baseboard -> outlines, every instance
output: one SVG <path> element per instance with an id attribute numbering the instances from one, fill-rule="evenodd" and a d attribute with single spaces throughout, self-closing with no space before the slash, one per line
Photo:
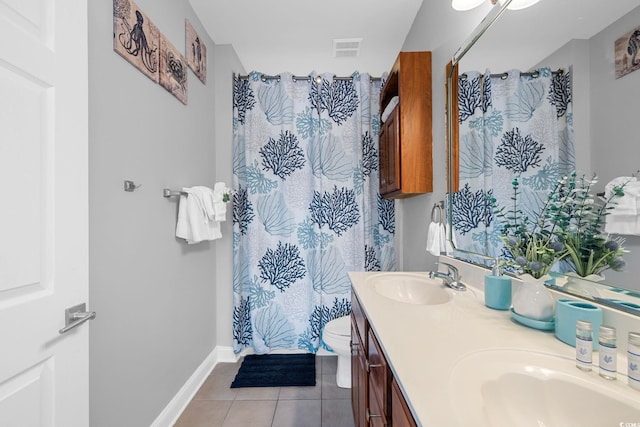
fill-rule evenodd
<path id="1" fill-rule="evenodd" d="M 216 346 L 191 376 L 151 425 L 151 427 L 170 427 L 174 425 L 211 372 L 218 363 L 233 363 L 238 360 L 231 347 Z"/>

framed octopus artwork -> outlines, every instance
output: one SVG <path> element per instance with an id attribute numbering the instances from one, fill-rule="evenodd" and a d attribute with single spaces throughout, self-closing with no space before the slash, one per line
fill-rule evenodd
<path id="1" fill-rule="evenodd" d="M 188 66 L 204 84 L 206 84 L 207 64 L 206 46 L 191 24 L 187 19 L 185 22 L 186 45 L 185 47 Z"/>
<path id="2" fill-rule="evenodd" d="M 155 82 L 159 82 L 160 31 L 132 0 L 113 0 L 113 47 L 116 52 Z"/>
<path id="3" fill-rule="evenodd" d="M 615 41 L 615 75 L 616 79 L 632 72 L 640 68 L 640 27 L 636 27 L 636 28 L 625 34 Z"/>

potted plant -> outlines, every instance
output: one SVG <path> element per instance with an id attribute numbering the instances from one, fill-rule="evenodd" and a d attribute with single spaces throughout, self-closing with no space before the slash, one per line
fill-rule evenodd
<path id="1" fill-rule="evenodd" d="M 564 218 L 564 201 L 560 191 L 562 183 L 558 182 L 541 209 L 533 219 L 524 215 L 518 205 L 519 183 L 517 178 L 512 181 L 513 194 L 511 206 L 507 209 L 503 207 L 496 210 L 496 218 L 502 221 L 501 239 L 505 246 L 506 256 L 502 263 L 519 274 L 522 284 L 519 290 L 514 294 L 513 309 L 518 315 L 541 321 L 551 321 L 554 314 L 554 300 L 543 283 L 551 278 L 548 274 L 553 266 L 567 254 L 564 244 L 557 236 Z"/>
<path id="2" fill-rule="evenodd" d="M 519 186 L 518 178 L 512 181 L 513 194 L 511 198 L 512 203 L 508 210 L 504 207 L 495 210 L 495 215 L 502 223 L 501 234 L 500 238 L 503 242 L 508 256 L 501 263 L 522 274 L 527 274 L 536 279 L 545 278 L 553 266 L 567 254 L 562 241 L 557 237 L 562 215 L 558 213 L 562 210 L 562 198 L 558 196 L 560 184 L 559 182 L 534 220 L 526 216 L 518 206 Z"/>
<path id="3" fill-rule="evenodd" d="M 575 275 L 593 280 L 602 280 L 602 272 L 608 269 L 619 271 L 623 270 L 626 264 L 622 256 L 626 252 L 623 247 L 624 239 L 617 237 L 613 237 L 602 232 L 606 215 L 612 208 L 616 198 L 624 195 L 624 187 L 628 181 L 620 185 L 613 187 L 612 191 L 597 204 L 591 191 L 597 180 L 595 175 L 589 179 L 583 176 L 578 178 L 574 173 L 570 176 L 562 179 L 563 186 L 569 190 L 567 197 L 568 203 L 564 204 L 563 215 L 568 220 L 563 222 L 559 235 L 566 248 L 565 260 L 569 268 Z"/>

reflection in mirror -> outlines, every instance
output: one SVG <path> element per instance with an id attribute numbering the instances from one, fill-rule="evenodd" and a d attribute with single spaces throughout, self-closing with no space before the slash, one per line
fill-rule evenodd
<path id="1" fill-rule="evenodd" d="M 447 86 L 461 85 L 459 92 L 448 91 L 449 108 L 461 106 L 456 100 L 458 93 L 491 90 L 504 99 L 504 105 L 514 104 L 514 98 L 524 102 L 525 108 L 519 107 L 500 118 L 490 108 L 483 112 L 480 104 L 472 111 L 468 104 L 463 104 L 457 120 L 448 119 L 449 135 L 449 197 L 451 202 L 456 190 L 464 191 L 464 182 L 483 180 L 482 187 L 485 193 L 499 190 L 510 192 L 514 176 L 521 175 L 519 186 L 526 180 L 534 188 L 543 189 L 549 182 L 574 167 L 581 174 L 598 174 L 599 181 L 594 188 L 594 193 L 604 191 L 605 184 L 620 176 L 628 176 L 639 168 L 640 148 L 636 123 L 640 112 L 637 101 L 640 97 L 640 71 L 616 79 L 614 45 L 617 39 L 640 26 L 640 9 L 638 0 L 617 0 L 613 3 L 593 0 L 541 1 L 531 8 L 517 11 L 507 10 L 468 50 L 464 45 L 453 58 L 461 74 L 466 74 L 466 80 L 458 80 L 455 71 Z M 485 226 L 493 212 L 486 205 L 486 198 L 476 197 L 470 186 L 470 194 L 464 195 L 467 223 L 456 228 L 453 207 L 463 206 L 461 199 L 448 204 L 447 210 L 458 245 L 455 256 L 486 264 L 492 256 L 500 255 L 495 232 Z M 603 283 L 580 281 L 571 292 L 609 300 L 625 300 L 633 312 L 640 303 L 640 256 L 640 236 L 625 235 L 627 269 L 622 274 L 607 269 Z M 525 71 L 538 70 L 548 82 L 529 76 L 516 79 L 517 72 L 510 73 L 504 81 L 498 75 L 484 84 L 482 77 L 475 84 L 474 79 L 488 71 L 497 75 L 514 70 Z M 569 83 L 560 94 L 569 94 L 573 102 L 559 107 L 562 97 L 548 101 L 555 85 L 553 71 L 563 70 L 558 75 Z M 529 116 L 531 104 L 548 102 L 551 106 L 545 113 L 535 113 L 532 132 L 525 132 L 519 119 Z M 486 153 L 472 140 L 492 132 L 500 132 L 492 153 Z M 499 160 L 488 163 L 486 159 L 494 156 L 506 130 L 518 144 L 503 147 Z M 518 156 L 518 147 L 526 145 L 539 155 L 531 157 Z M 543 193 L 534 193 L 529 197 L 532 207 L 544 199 Z M 563 110 L 564 124 L 542 124 L 557 121 L 559 110 Z M 518 86 L 524 87 L 524 95 L 517 93 Z M 530 142 L 522 135 L 533 133 Z M 562 284 L 565 276 L 559 276 L 556 282 Z M 495 14 L 500 2 L 490 13 Z"/>

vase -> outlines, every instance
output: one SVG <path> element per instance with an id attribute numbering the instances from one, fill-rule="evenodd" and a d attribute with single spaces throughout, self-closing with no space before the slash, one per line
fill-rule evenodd
<path id="1" fill-rule="evenodd" d="M 605 277 L 603 275 L 593 274 L 582 277 L 573 272 L 569 272 L 565 273 L 567 281 L 563 288 L 570 293 L 576 295 L 590 298 L 595 297 L 599 297 L 600 293 L 598 289 L 600 286 L 596 283 L 604 281 Z"/>
<path id="2" fill-rule="evenodd" d="M 514 295 L 513 302 L 513 309 L 517 314 L 530 319 L 542 321 L 551 321 L 554 317 L 554 300 L 552 295 L 546 287 L 544 283 L 552 277 L 545 275 L 540 278 L 535 278 L 527 273 L 519 276 L 522 281 Z"/>

